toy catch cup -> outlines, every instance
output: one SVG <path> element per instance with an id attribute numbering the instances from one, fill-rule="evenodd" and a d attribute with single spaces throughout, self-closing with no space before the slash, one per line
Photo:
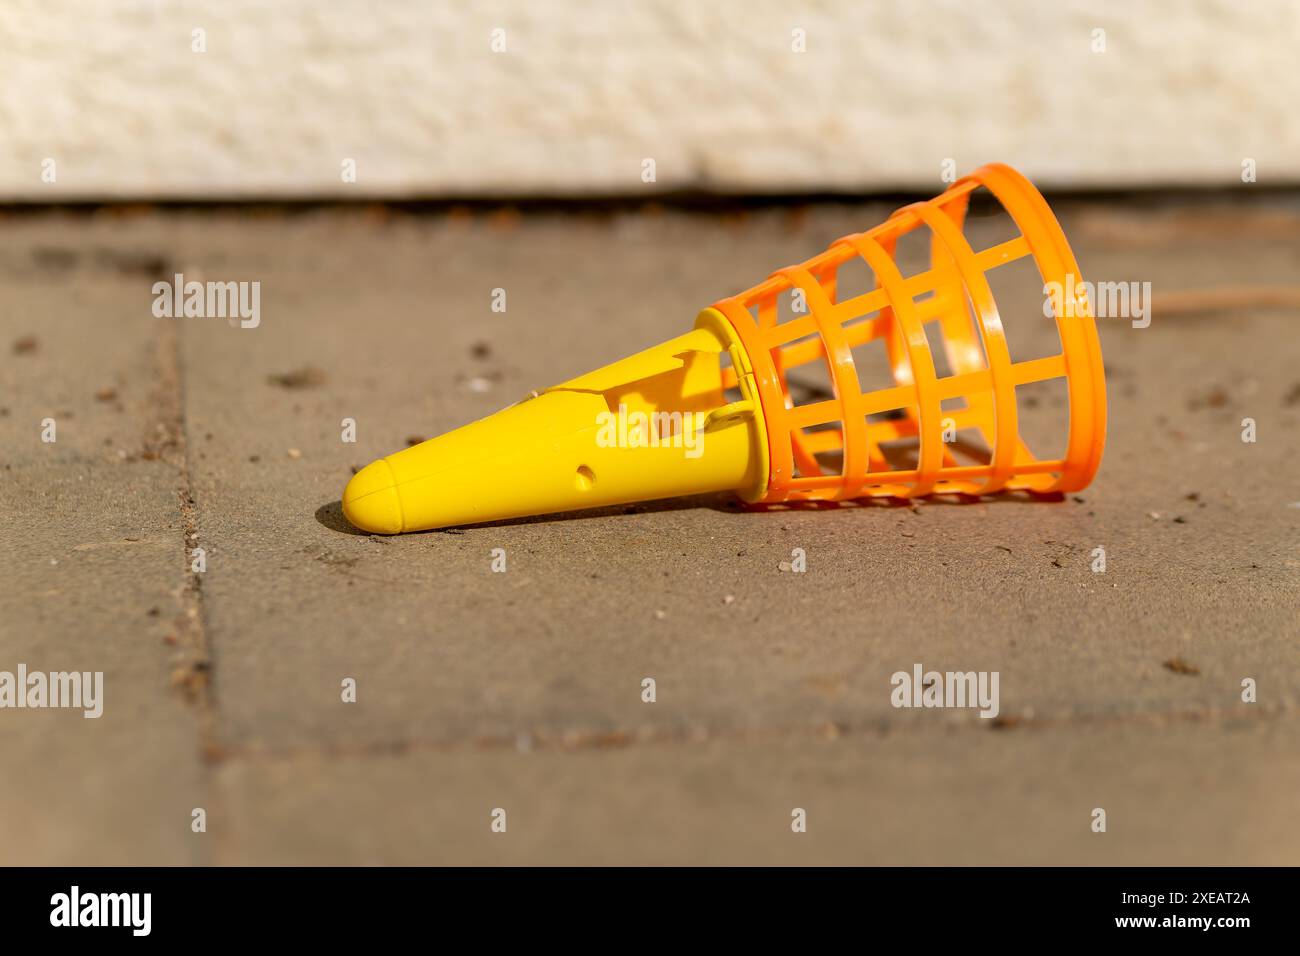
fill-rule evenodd
<path id="1" fill-rule="evenodd" d="M 1087 486 L 1099 466 L 1105 435 L 1106 406 L 1102 360 L 1096 327 L 1083 294 L 1053 304 L 1061 352 L 1018 362 L 1011 353 L 986 273 L 1030 255 L 1045 287 L 1083 289 L 1078 265 L 1047 202 L 1026 178 L 1005 165 L 990 164 L 959 181 L 936 198 L 904 207 L 867 232 L 846 236 L 803 264 L 780 269 L 759 285 L 707 307 L 684 335 L 544 391 L 472 424 L 380 459 L 359 470 L 347 486 L 341 503 L 346 517 L 362 531 L 391 534 L 702 493 L 732 491 L 750 503 L 847 500 L 873 496 L 982 495 L 1003 491 L 1072 492 Z M 1020 435 L 1016 387 L 1063 377 L 1068 397 L 1067 441 L 1062 457 L 1038 458 Z M 1018 236 L 977 253 L 962 232 L 971 193 L 982 185 L 999 201 L 1018 228 Z M 905 276 L 894 256 L 899 238 L 918 229 L 929 234 L 929 269 Z M 869 382 L 855 365 L 854 348 L 880 340 L 893 375 Z M 863 260 L 875 277 L 872 289 L 846 297 L 837 294 L 837 275 L 853 260 Z M 807 396 L 787 378 L 789 371 L 822 362 L 831 388 Z M 986 449 L 971 455 L 951 439 L 955 432 L 977 435 Z M 797 296 L 801 307 L 783 316 L 777 302 Z M 907 461 L 885 453 L 910 443 Z M 936 370 L 936 348 L 946 360 L 943 374 Z"/>

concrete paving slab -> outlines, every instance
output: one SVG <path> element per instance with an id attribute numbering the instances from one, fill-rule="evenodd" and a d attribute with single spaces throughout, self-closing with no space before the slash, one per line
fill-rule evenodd
<path id="1" fill-rule="evenodd" d="M 102 673 L 102 716 L 88 720 L 81 709 L 0 709 L 0 862 L 8 864 L 194 863 L 207 858 L 190 831 L 192 809 L 207 804 L 198 708 L 173 681 L 177 672 L 191 678 L 202 651 L 190 601 L 178 495 L 183 464 L 165 397 L 158 394 L 165 367 L 174 367 L 175 346 L 131 304 L 141 284 L 138 261 L 120 258 L 108 236 L 87 243 L 78 224 L 48 219 L 5 224 L 0 286 L 0 524 L 5 542 L 0 565 L 0 671 Z M 42 442 L 44 419 L 54 420 L 53 442 Z"/>
<path id="2" fill-rule="evenodd" d="M 676 333 L 700 305 L 881 215 L 877 207 L 823 210 L 801 225 L 778 213 L 731 221 L 679 216 L 599 220 L 355 223 L 331 215 L 260 226 L 221 246 L 230 275 L 263 275 L 267 308 L 261 328 L 235 331 L 218 323 L 186 325 L 187 415 L 196 433 L 212 434 L 194 468 L 205 528 L 218 556 L 208 577 L 215 642 L 224 650 L 221 735 L 229 746 L 278 749 L 314 742 L 440 741 L 568 726 L 613 729 L 644 719 L 639 681 L 653 675 L 670 703 L 651 718 L 673 725 L 721 728 L 890 718 L 889 675 L 916 662 L 944 669 L 1002 669 L 1007 707 L 1044 715 L 1223 708 L 1239 701 L 1241 679 L 1268 674 L 1266 704 L 1291 707 L 1297 695 L 1295 510 L 1280 476 L 1295 464 L 1298 409 L 1289 403 L 1288 313 L 1254 308 L 1215 319 L 1160 317 L 1147 329 L 1103 322 L 1112 403 L 1110 443 L 1100 480 L 1075 500 L 1043 504 L 1020 500 L 752 515 L 711 499 L 387 539 L 351 534 L 334 505 L 352 466 L 489 412 L 522 394 Z M 1190 272 L 1229 253 L 1227 241 L 1207 252 L 1202 241 L 1192 261 L 1167 244 L 1144 247 L 1141 270 L 1157 289 L 1187 286 Z M 1260 254 L 1241 257 L 1237 283 L 1280 284 L 1293 264 L 1261 242 Z M 1056 335 L 1032 283 L 1010 309 L 1040 339 Z M 1079 256 L 1106 277 L 1131 267 L 1085 233 Z M 288 389 L 271 378 L 301 369 L 319 369 L 321 384 Z M 1266 437 L 1244 446 L 1238 418 L 1256 415 Z M 779 571 L 796 546 L 808 552 L 808 574 Z M 357 678 L 363 703 L 341 706 L 338 684 Z M 1192 662 L 1199 675 L 1171 673 L 1163 664 L 1175 658 Z M 490 312 L 491 289 L 507 289 L 507 313 Z M 359 423 L 355 446 L 339 440 L 344 417 Z M 491 549 L 506 549 L 508 573 L 491 572 Z M 1092 573 L 1095 547 L 1107 550 L 1107 573 Z M 1043 422 L 1058 422 L 1061 409 L 1042 408 Z M 1213 387 L 1230 397 L 1204 404 Z M 319 254 L 276 255 L 285 247 Z"/>
<path id="3" fill-rule="evenodd" d="M 1300 780 L 1294 722 L 1248 720 L 1152 721 L 1137 722 L 899 731 L 846 735 L 835 739 L 773 736 L 670 744 L 578 745 L 570 750 L 467 750 L 339 757 L 306 754 L 288 759 L 232 761 L 219 770 L 219 787 L 240 839 L 230 858 L 257 863 L 459 865 L 1280 865 L 1293 863 L 1300 851 L 1291 796 Z M 793 832 L 794 810 L 805 810 L 806 832 Z M 1091 829 L 1098 808 L 1105 811 L 1105 833 Z M 497 810 L 505 810 L 505 833 L 492 831 Z"/>

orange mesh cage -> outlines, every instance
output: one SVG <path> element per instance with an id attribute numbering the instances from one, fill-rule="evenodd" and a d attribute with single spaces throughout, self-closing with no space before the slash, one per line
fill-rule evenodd
<path id="1" fill-rule="evenodd" d="M 765 501 L 845 500 L 868 496 L 918 497 L 933 494 L 991 494 L 1001 491 L 1070 492 L 1087 486 L 1099 466 L 1105 435 L 1105 389 L 1099 341 L 1076 261 L 1047 202 L 1028 180 L 1006 165 L 990 164 L 959 181 L 934 199 L 905 206 L 876 228 L 839 239 L 816 258 L 777 271 L 763 283 L 714 305 L 732 324 L 753 365 L 767 430 L 770 461 Z M 1049 299 L 1059 337 L 1059 352 L 1019 360 L 1011 352 L 989 274 L 1028 255 L 1037 269 L 1041 294 L 1050 282 L 1066 293 Z M 1054 429 L 1067 435 L 1062 455 L 1040 458 L 1022 437 L 1017 389 L 1063 378 L 1067 400 L 1058 407 L 1069 418 Z M 984 186 L 1014 224 L 1019 235 L 976 252 L 964 229 L 972 192 Z M 928 268 L 906 275 L 898 260 L 899 240 L 914 233 L 928 242 Z M 789 372 L 804 366 L 825 370 L 830 387 L 793 399 Z M 873 376 L 855 362 L 855 349 L 883 346 L 888 371 Z M 872 276 L 868 289 L 846 296 L 837 294 L 846 273 L 866 263 Z M 1014 322 L 1049 322 L 1043 310 L 1009 317 Z M 778 315 L 782 296 L 802 300 L 789 316 Z M 735 369 L 725 370 L 724 388 L 736 385 Z"/>

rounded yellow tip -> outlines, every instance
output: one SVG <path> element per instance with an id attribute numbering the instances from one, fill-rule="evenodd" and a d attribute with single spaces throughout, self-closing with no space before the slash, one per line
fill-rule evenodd
<path id="1" fill-rule="evenodd" d="M 403 513 L 392 469 L 386 460 L 380 459 L 368 465 L 355 474 L 346 487 L 342 501 L 342 509 L 347 519 L 357 528 L 371 533 L 396 534 L 404 530 Z"/>

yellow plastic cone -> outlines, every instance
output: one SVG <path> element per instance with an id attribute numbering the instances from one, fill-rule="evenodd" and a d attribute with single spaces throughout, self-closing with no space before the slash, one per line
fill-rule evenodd
<path id="1" fill-rule="evenodd" d="M 742 490 L 755 499 L 763 493 L 766 471 L 761 420 L 752 392 L 728 402 L 722 387 L 722 367 L 741 353 L 728 324 L 708 315 L 694 331 L 547 390 L 474 423 L 371 463 L 353 477 L 342 498 L 345 515 L 358 528 L 375 533 L 394 533 L 520 517 L 696 493 Z"/>
<path id="2" fill-rule="evenodd" d="M 373 462 L 352 477 L 341 502 L 347 519 L 364 531 L 391 534 L 708 492 L 733 491 L 752 502 L 991 493 L 1007 489 L 1062 493 L 1087 486 L 1098 468 L 1105 437 L 1105 394 L 1099 341 L 1086 298 L 1080 293 L 1052 298 L 1061 353 L 1014 362 L 985 273 L 1031 255 L 1046 288 L 1086 289 L 1059 225 L 1041 196 L 1024 177 L 1002 164 L 984 166 L 930 201 L 906 207 L 874 229 L 837 240 L 828 250 L 702 312 L 691 332 L 533 396 L 480 421 Z M 1038 458 L 1019 434 L 1016 387 L 1063 377 L 1069 401 L 1062 456 Z M 982 186 L 1001 202 L 1021 235 L 976 253 L 962 232 L 970 194 Z M 919 228 L 928 231 L 931 244 L 930 269 L 904 277 L 893 258 L 898 237 Z M 893 378 L 869 389 L 854 364 L 852 348 L 880 339 L 888 353 Z M 823 362 L 834 392 L 795 401 L 786 377 L 789 368 Z M 839 267 L 860 257 L 875 275 L 875 288 L 842 301 L 835 293 Z M 777 297 L 800 292 L 805 311 L 784 321 L 778 318 Z M 900 464 L 881 447 L 910 441 L 914 455 Z M 983 439 L 984 451 L 950 443 L 958 429 Z M 930 340 L 948 357 L 945 375 L 937 372 Z"/>

